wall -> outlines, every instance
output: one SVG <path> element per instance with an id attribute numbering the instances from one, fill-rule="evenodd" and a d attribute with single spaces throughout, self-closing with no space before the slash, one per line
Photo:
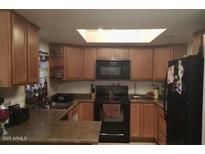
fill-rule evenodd
<path id="1" fill-rule="evenodd" d="M 86 94 L 90 93 L 90 87 L 92 82 L 95 86 L 98 85 L 111 85 L 114 83 L 116 86 L 118 82 L 121 85 L 127 85 L 129 88 L 129 94 L 137 93 L 140 94 L 144 94 L 153 89 L 153 84 L 157 85 L 161 87 L 162 87 L 162 84 L 158 82 L 157 83 L 151 82 L 142 82 L 124 81 L 77 81 L 71 82 L 62 81 L 58 82 L 57 92 L 73 93 Z M 135 85 L 136 83 L 136 87 L 135 89 Z"/>
<path id="2" fill-rule="evenodd" d="M 10 87 L 0 88 L 0 94 L 1 94 L 5 97 L 5 101 L 6 103 L 9 102 L 12 104 L 10 105 L 18 103 L 19 104 L 21 105 L 19 106 L 24 106 L 25 104 L 25 95 L 24 86 L 19 86 L 15 87 Z"/>
<path id="3" fill-rule="evenodd" d="M 204 83 L 203 90 L 203 110 L 202 125 L 202 144 L 204 144 L 205 146 L 205 62 L 204 65 L 204 79 L 203 83 L 204 81 L 203 85 Z M 203 42 L 204 52 L 204 56 L 205 54 L 205 34 L 203 37 Z"/>
<path id="4" fill-rule="evenodd" d="M 57 89 L 57 85 L 58 83 L 54 81 L 50 82 L 49 78 L 48 80 L 48 94 L 49 96 L 54 94 L 55 92 L 56 94 Z M 49 52 L 49 46 L 47 41 L 41 38 L 40 39 L 39 46 L 39 50 L 45 52 Z M 49 71 L 48 72 L 49 74 Z"/>

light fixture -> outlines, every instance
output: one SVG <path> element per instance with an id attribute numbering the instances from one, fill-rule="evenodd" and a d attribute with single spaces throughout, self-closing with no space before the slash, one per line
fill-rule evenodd
<path id="1" fill-rule="evenodd" d="M 98 28 L 100 29 L 76 29 L 87 43 L 149 43 L 166 30 L 167 29 L 104 29 Z"/>

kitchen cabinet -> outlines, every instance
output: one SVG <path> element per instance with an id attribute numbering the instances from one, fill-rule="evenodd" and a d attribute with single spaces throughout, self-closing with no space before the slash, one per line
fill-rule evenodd
<path id="1" fill-rule="evenodd" d="M 49 44 L 49 73 L 50 79 L 66 80 L 66 50 L 65 52 L 66 48 L 64 45 L 60 44 Z"/>
<path id="2" fill-rule="evenodd" d="M 12 45 L 12 77 L 13 85 L 26 84 L 27 82 L 27 42 L 28 38 L 27 31 L 27 23 L 24 19 L 17 15 L 13 14 L 12 15 L 12 24 L 13 22 L 12 31 L 12 36 L 13 40 Z"/>
<path id="3" fill-rule="evenodd" d="M 0 55 L 1 53 L 0 62 L 0 68 L 1 72 L 0 79 L 0 85 L 5 87 L 15 85 L 23 85 L 31 83 L 36 83 L 38 80 L 38 40 L 39 42 L 38 34 L 39 28 L 19 15 L 12 11 L 6 10 L 0 10 L 0 27 L 1 31 L 0 42 Z"/>
<path id="4" fill-rule="evenodd" d="M 91 48 L 85 47 L 87 48 L 84 48 L 84 73 L 83 78 L 86 80 L 94 80 L 96 75 L 96 66 L 97 52 L 97 48 Z"/>
<path id="5" fill-rule="evenodd" d="M 159 137 L 158 132 L 159 126 L 158 128 L 159 116 L 159 108 L 157 104 L 155 104 L 154 110 L 155 108 L 154 115 L 154 134 L 155 138 L 154 136 L 156 142 L 158 142 L 158 135 Z"/>
<path id="6" fill-rule="evenodd" d="M 127 48 L 115 48 L 114 51 L 114 58 L 117 59 L 129 59 L 129 49 Z"/>
<path id="7" fill-rule="evenodd" d="M 77 105 L 69 112 L 68 112 L 67 116 L 67 120 L 70 121 L 79 121 L 79 105 Z"/>
<path id="8" fill-rule="evenodd" d="M 152 80 L 152 73 L 153 55 L 152 48 L 132 48 L 131 50 L 130 48 L 130 52 L 131 68 L 131 80 Z"/>
<path id="9" fill-rule="evenodd" d="M 98 59 L 114 59 L 115 57 L 115 48 L 98 48 Z"/>
<path id="10" fill-rule="evenodd" d="M 131 103 L 130 123 L 130 129 L 131 127 L 130 134 L 130 138 L 137 139 L 135 138 L 142 139 L 154 139 L 155 135 L 154 119 L 155 109 L 155 103 L 148 103 L 145 102 L 141 103 Z"/>
<path id="11" fill-rule="evenodd" d="M 154 110 L 155 112 L 154 108 L 155 104 L 153 103 L 145 103 L 141 104 L 141 134 L 142 138 L 154 138 L 155 136 L 154 121 Z"/>
<path id="12" fill-rule="evenodd" d="M 196 31 L 193 35 L 192 46 L 192 54 L 198 54 L 199 48 L 203 43 L 203 34 L 205 34 L 205 29 L 202 30 L 197 32 Z"/>
<path id="13" fill-rule="evenodd" d="M 187 54 L 187 45 L 183 44 L 178 44 L 180 45 L 172 45 L 171 48 L 171 60 L 173 60 L 181 58 L 185 55 Z"/>
<path id="14" fill-rule="evenodd" d="M 79 111 L 79 121 L 93 121 L 94 117 L 94 107 L 92 102 L 80 102 Z"/>
<path id="15" fill-rule="evenodd" d="M 28 28 L 28 82 L 31 83 L 36 83 L 39 79 L 39 58 L 38 60 L 39 54 L 39 38 L 38 29 L 36 27 L 29 25 Z"/>
<path id="16" fill-rule="evenodd" d="M 160 107 L 159 108 L 159 112 L 158 127 L 158 144 L 166 144 L 166 122 L 164 114 L 164 110 Z"/>
<path id="17" fill-rule="evenodd" d="M 81 47 L 66 46 L 66 80 L 81 80 L 83 77 L 83 51 Z"/>
<path id="18" fill-rule="evenodd" d="M 170 47 L 156 47 L 154 50 L 154 56 L 153 60 L 154 60 L 153 68 L 154 66 L 153 71 L 153 80 L 156 81 L 161 81 L 165 80 L 166 74 L 168 67 L 168 61 L 171 60 L 171 51 Z"/>
<path id="19" fill-rule="evenodd" d="M 131 103 L 130 116 L 130 137 L 133 138 L 139 138 L 140 136 L 140 127 L 141 129 L 140 124 L 140 104 L 138 103 Z"/>

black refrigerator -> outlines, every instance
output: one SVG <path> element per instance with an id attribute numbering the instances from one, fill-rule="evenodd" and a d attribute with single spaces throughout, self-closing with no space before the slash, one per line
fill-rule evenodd
<path id="1" fill-rule="evenodd" d="M 166 103 L 164 103 L 164 108 L 166 109 L 167 113 L 166 117 L 167 121 L 167 145 L 184 145 L 201 144 L 202 124 L 202 113 L 203 91 L 203 76 L 204 58 L 196 55 L 197 56 L 191 56 L 177 60 L 169 61 L 168 66 L 168 70 L 166 79 L 166 92 L 167 94 Z"/>

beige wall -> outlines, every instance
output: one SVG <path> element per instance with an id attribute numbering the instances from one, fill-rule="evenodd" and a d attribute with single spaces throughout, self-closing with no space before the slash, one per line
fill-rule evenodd
<path id="1" fill-rule="evenodd" d="M 131 94 L 135 93 L 135 83 L 136 85 L 136 93 L 143 94 L 144 94 L 153 89 L 153 84 L 159 85 L 161 88 L 162 84 L 161 83 L 145 82 L 141 82 L 117 81 L 82 81 L 69 82 L 67 81 L 60 81 L 62 82 L 58 82 L 57 91 L 58 92 L 75 93 L 81 93 L 86 94 L 90 93 L 90 87 L 92 82 L 95 85 L 110 85 L 114 83 L 116 85 L 118 82 L 121 85 L 127 85 L 129 88 L 129 94 Z"/>
<path id="2" fill-rule="evenodd" d="M 26 105 L 25 104 L 25 95 L 24 86 L 19 86 L 17 87 L 10 87 L 0 88 L 0 92 L 5 98 L 5 102 L 11 102 L 11 106 L 13 104 L 17 104 L 17 103 L 21 105 L 22 106 Z"/>

